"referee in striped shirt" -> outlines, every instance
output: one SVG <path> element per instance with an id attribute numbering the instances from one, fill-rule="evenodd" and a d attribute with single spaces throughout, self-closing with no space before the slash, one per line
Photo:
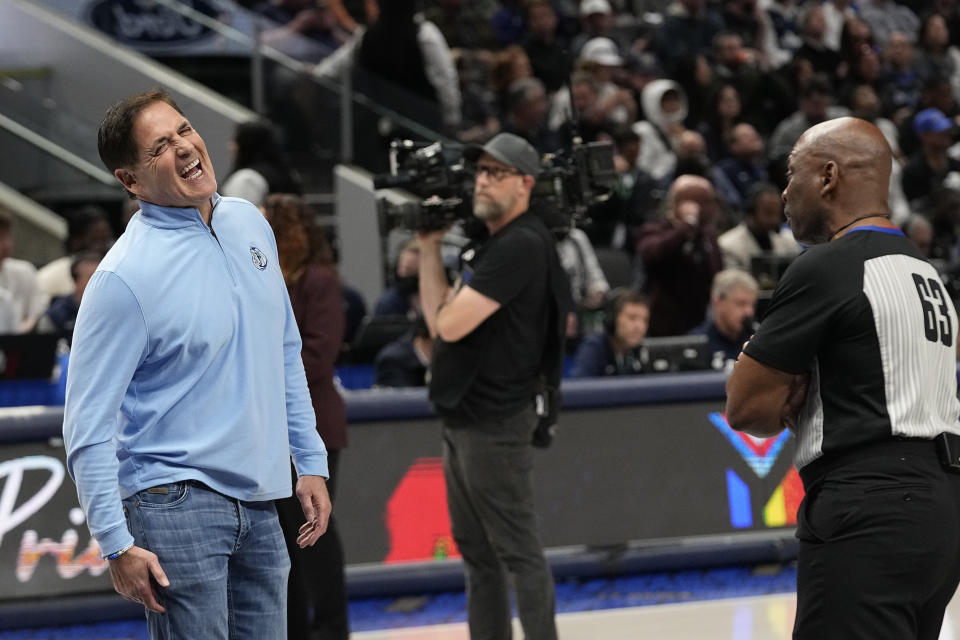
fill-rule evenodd
<path id="1" fill-rule="evenodd" d="M 945 610 L 960 581 L 960 477 L 938 445 L 960 433 L 956 374 L 957 314 L 935 270 L 889 220 L 887 197 L 892 154 L 880 130 L 862 119 L 842 118 L 821 123 L 802 134 L 789 157 L 787 187 L 783 193 L 786 216 L 797 240 L 811 246 L 786 270 L 756 335 L 747 343 L 727 383 L 727 418 L 732 427 L 758 437 L 772 437 L 788 427 L 797 436 L 796 463 L 807 494 L 798 512 L 798 599 L 794 635 L 796 640 L 937 639 Z"/>

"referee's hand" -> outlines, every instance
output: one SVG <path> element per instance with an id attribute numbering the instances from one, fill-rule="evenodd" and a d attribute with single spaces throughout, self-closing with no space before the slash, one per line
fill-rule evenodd
<path id="1" fill-rule="evenodd" d="M 799 374 L 793 376 L 791 381 L 787 399 L 784 405 L 781 415 L 782 424 L 792 432 L 796 434 L 797 421 L 799 413 L 806 401 L 810 378 L 810 374 Z"/>
<path id="2" fill-rule="evenodd" d="M 109 568 L 115 590 L 126 599 L 143 604 L 148 610 L 163 614 L 166 610 L 156 599 L 157 594 L 155 584 L 164 587 L 169 587 L 169 581 L 159 563 L 157 556 L 152 552 L 137 546 L 133 546 L 117 558 L 109 560 Z"/>

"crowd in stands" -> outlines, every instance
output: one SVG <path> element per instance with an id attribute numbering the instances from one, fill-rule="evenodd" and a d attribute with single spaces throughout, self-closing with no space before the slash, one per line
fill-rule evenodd
<path id="1" fill-rule="evenodd" d="M 779 193 L 785 183 L 788 151 L 804 130 L 827 119 L 851 114 L 877 124 L 894 152 L 889 214 L 939 269 L 954 299 L 960 298 L 960 16 L 957 0 L 470 0 L 270 0 L 243 3 L 277 25 L 265 34 L 270 44 L 315 64 L 314 74 L 324 78 L 362 69 L 371 97 L 393 96 L 381 87 L 402 88 L 436 109 L 416 112 L 424 123 L 465 144 L 482 143 L 503 130 L 522 136 L 544 154 L 558 150 L 578 134 L 585 142 L 608 141 L 613 146 L 617 183 L 608 200 L 594 207 L 557 245 L 578 309 L 568 322 L 568 345 L 580 371 L 640 371 L 623 358 L 639 345 L 616 332 L 618 311 L 630 308 L 641 337 L 702 333 L 728 358 L 735 357 L 759 300 L 776 283 L 776 274 L 757 273 L 757 257 L 775 257 L 785 264 L 802 250 L 785 224 Z M 36 271 L 29 263 L 10 258 L 11 218 L 0 215 L 0 332 L 42 331 L 69 334 L 86 279 L 114 237 L 104 213 L 89 207 L 70 213 L 66 256 Z M 382 299 L 367 301 L 343 282 L 344 344 L 352 344 L 365 316 L 409 318 L 412 328 L 375 359 L 389 369 L 376 375 L 381 386 L 423 384 L 431 342 L 419 319 L 416 241 L 410 239 L 397 251 Z M 302 194 L 302 182 L 281 149 L 282 127 L 260 120 L 237 128 L 233 168 L 219 189 L 263 206 L 273 193 Z M 309 50 L 289 43 L 312 40 Z"/>
<path id="2" fill-rule="evenodd" d="M 775 257 L 785 264 L 802 250 L 785 225 L 779 193 L 786 181 L 786 158 L 802 131 L 827 119 L 851 114 L 877 124 L 894 152 L 889 202 L 891 217 L 930 256 L 950 286 L 960 271 L 960 248 L 956 229 L 960 191 L 960 14 L 956 0 L 672 0 L 442 0 L 375 2 L 275 0 L 260 7 L 326 11 L 335 29 L 351 34 L 335 52 L 319 60 L 314 74 L 328 78 L 356 68 L 387 84 L 400 85 L 436 105 L 440 130 L 464 143 L 483 142 L 502 130 L 523 136 L 544 154 L 559 149 L 576 133 L 585 141 L 608 141 L 614 145 L 618 184 L 611 197 L 557 245 L 579 310 L 568 326 L 571 347 L 592 342 L 589 334 L 616 323 L 601 317 L 622 305 L 612 304 L 611 291 L 633 290 L 648 312 L 642 333 L 657 336 L 703 333 L 729 358 L 736 357 L 746 326 L 753 321 L 758 293 L 775 285 L 776 273 L 756 273 L 755 256 Z M 416 247 L 411 245 L 400 255 L 394 283 L 373 313 L 416 314 L 416 288 L 408 262 Z M 405 360 L 424 365 L 429 349 L 413 349 L 415 331 L 403 338 Z M 761 279 L 734 278 L 728 268 Z M 617 337 L 615 348 L 632 348 Z"/>

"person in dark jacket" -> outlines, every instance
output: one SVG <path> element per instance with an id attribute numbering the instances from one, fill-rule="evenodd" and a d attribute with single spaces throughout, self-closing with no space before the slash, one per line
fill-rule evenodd
<path id="1" fill-rule="evenodd" d="M 420 387 L 425 386 L 432 350 L 433 341 L 423 317 L 419 315 L 413 328 L 401 337 L 385 345 L 377 354 L 374 361 L 374 387 Z"/>
<path id="2" fill-rule="evenodd" d="M 330 495 L 334 500 L 336 474 L 340 452 L 347 444 L 345 405 L 334 385 L 334 364 L 339 354 L 344 330 L 344 318 L 340 280 L 333 264 L 333 254 L 324 236 L 312 228 L 302 199 L 291 194 L 271 194 L 264 202 L 265 214 L 276 236 L 280 264 L 303 343 L 301 355 L 316 416 L 317 428 L 327 445 L 330 476 L 326 484 Z M 327 532 L 315 546 L 302 549 L 295 543 L 303 520 L 296 496 L 277 501 L 277 510 L 287 543 L 291 564 L 288 593 L 288 639 L 304 639 L 345 640 L 349 634 L 343 551 L 335 520 L 332 516 Z"/>
<path id="3" fill-rule="evenodd" d="M 650 296 L 651 315 L 649 332 L 651 336 L 683 335 L 704 320 L 713 277 L 722 267 L 722 256 L 717 241 L 715 222 L 719 209 L 714 188 L 706 178 L 690 175 L 680 175 L 669 189 L 667 214 L 664 219 L 647 223 L 641 227 L 637 244 L 638 254 L 642 257 L 647 277 L 647 291 Z"/>

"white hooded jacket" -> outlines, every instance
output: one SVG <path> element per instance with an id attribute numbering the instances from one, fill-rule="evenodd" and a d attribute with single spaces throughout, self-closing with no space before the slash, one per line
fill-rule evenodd
<path id="1" fill-rule="evenodd" d="M 676 168 L 676 156 L 667 132 L 668 126 L 676 122 L 682 122 L 688 114 L 688 105 L 685 93 L 679 84 L 671 80 L 661 79 L 650 82 L 641 92 L 641 103 L 646 119 L 636 122 L 632 128 L 641 140 L 640 152 L 637 159 L 637 167 L 647 172 L 656 180 L 660 180 Z M 673 114 L 668 115 L 663 112 L 660 101 L 668 90 L 675 90 L 680 96 L 681 108 Z"/>

